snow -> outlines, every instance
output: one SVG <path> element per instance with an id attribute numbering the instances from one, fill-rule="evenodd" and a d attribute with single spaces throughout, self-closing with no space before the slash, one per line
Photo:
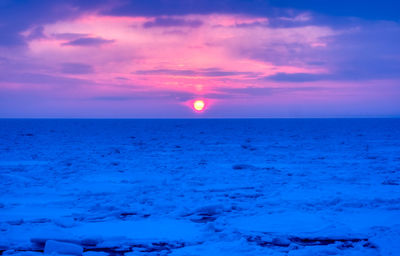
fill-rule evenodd
<path id="1" fill-rule="evenodd" d="M 44 254 L 55 255 L 53 254 L 72 255 L 78 255 L 76 256 L 82 255 L 84 249 L 80 246 L 75 244 L 62 242 L 51 240 L 47 240 L 45 244 L 44 253 Z"/>
<path id="2" fill-rule="evenodd" d="M 0 255 L 42 255 L 46 252 L 56 254 L 68 254 L 68 248 L 83 248 L 83 256 L 126 255 L 352 255 L 400 255 L 400 119 L 332 119 L 200 120 L 22 120 L 1 119 L 0 124 L 0 244 Z"/>

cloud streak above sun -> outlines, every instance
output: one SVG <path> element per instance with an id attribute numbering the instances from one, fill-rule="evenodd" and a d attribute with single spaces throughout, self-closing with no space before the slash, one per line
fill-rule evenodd
<path id="1" fill-rule="evenodd" d="M 228 117 L 282 117 L 357 116 L 400 115 L 400 104 L 396 101 L 400 96 L 400 48 L 395 42 L 400 40 L 400 25 L 397 21 L 377 19 L 336 17 L 302 8 L 273 7 L 277 11 L 262 15 L 250 11 L 239 13 L 228 8 L 224 11 L 191 11 L 183 8 L 181 14 L 164 7 L 164 13 L 127 13 L 119 11 L 123 3 L 118 5 L 100 1 L 98 6 L 74 6 L 66 3 L 52 6 L 52 11 L 64 8 L 66 12 L 65 17 L 52 17 L 50 12 L 48 19 L 38 19 L 33 16 L 17 30 L 8 32 L 9 39 L 0 39 L 0 112 L 1 116 L 116 117 L 193 117 L 193 112 L 185 106 L 197 98 L 206 98 L 211 104 L 203 116 Z"/>

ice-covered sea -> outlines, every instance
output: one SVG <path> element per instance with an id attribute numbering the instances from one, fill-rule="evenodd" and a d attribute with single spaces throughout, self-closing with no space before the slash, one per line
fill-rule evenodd
<path id="1" fill-rule="evenodd" d="M 79 255 L 92 256 L 115 255 L 168 255 L 172 256 L 217 255 L 288 255 L 292 256 L 329 255 L 374 256 L 400 255 L 400 119 L 344 119 L 172 120 L 12 120 L 2 119 L 0 123 L 0 255 Z"/>

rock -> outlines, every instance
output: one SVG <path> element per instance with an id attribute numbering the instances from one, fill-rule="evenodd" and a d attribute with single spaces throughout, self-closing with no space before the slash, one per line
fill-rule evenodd
<path id="1" fill-rule="evenodd" d="M 83 252 L 83 248 L 81 246 L 74 244 L 70 243 L 60 242 L 52 240 L 47 240 L 45 245 L 44 252 L 46 254 L 55 254 L 72 255 L 81 256 Z"/>

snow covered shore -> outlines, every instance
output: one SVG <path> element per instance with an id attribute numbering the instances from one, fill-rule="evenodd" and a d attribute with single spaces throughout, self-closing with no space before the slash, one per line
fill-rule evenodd
<path id="1" fill-rule="evenodd" d="M 253 255 L 383 255 L 400 255 L 400 119 L 258 120 L 12 120 L 2 119 L 0 125 L 0 255 L 126 255 Z"/>

